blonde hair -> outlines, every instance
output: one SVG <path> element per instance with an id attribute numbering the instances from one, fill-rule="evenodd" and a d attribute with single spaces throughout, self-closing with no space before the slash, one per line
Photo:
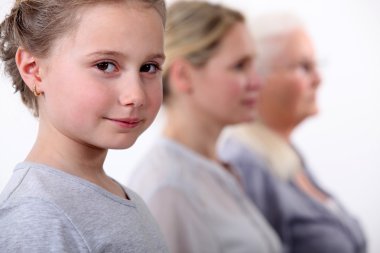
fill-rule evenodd
<path id="1" fill-rule="evenodd" d="M 31 110 L 34 116 L 38 117 L 38 102 L 32 91 L 28 88 L 22 79 L 17 67 L 15 60 L 15 55 L 19 47 L 23 47 L 37 57 L 46 57 L 56 40 L 65 34 L 74 30 L 80 17 L 78 9 L 101 3 L 106 4 L 118 2 L 123 2 L 140 4 L 143 8 L 154 8 L 162 18 L 163 25 L 165 25 L 166 17 L 166 9 L 164 0 L 17 0 L 14 5 L 9 14 L 0 25 L 0 57 L 4 64 L 5 71 L 12 79 L 13 86 L 16 92 L 20 92 L 23 103 Z"/>
<path id="2" fill-rule="evenodd" d="M 231 29 L 234 24 L 241 22 L 245 22 L 244 16 L 238 11 L 222 6 L 222 5 L 199 1 L 179 1 L 171 5 L 168 9 L 167 29 L 165 35 L 165 51 L 166 59 L 163 71 L 164 102 L 170 93 L 168 76 L 168 72 L 174 60 L 178 58 L 184 58 L 193 65 L 197 67 L 201 67 L 205 65 L 209 59 L 213 56 L 225 34 Z"/>

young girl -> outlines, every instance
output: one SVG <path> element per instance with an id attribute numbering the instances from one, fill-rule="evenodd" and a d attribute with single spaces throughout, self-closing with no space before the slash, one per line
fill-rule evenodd
<path id="1" fill-rule="evenodd" d="M 22 0 L 16 2 L 11 12 L 1 24 L 0 55 L 5 64 L 6 72 L 12 77 L 14 89 L 21 93 L 22 100 L 39 119 L 39 130 L 37 140 L 24 162 L 17 165 L 9 182 L 0 196 L 0 252 L 167 252 L 166 247 L 157 226 L 142 200 L 135 194 L 105 174 L 103 166 L 108 148 L 121 149 L 130 147 L 136 139 L 151 123 L 155 117 L 162 100 L 160 67 L 163 62 L 163 34 L 165 19 L 165 6 L 162 0 Z"/>
<path id="2" fill-rule="evenodd" d="M 171 252 L 176 253 L 206 252 L 210 253 L 229 252 L 240 253 L 263 252 L 267 253 L 280 252 L 279 242 L 274 232 L 243 191 L 230 166 L 220 162 L 216 156 L 216 142 L 220 133 L 225 126 L 253 119 L 257 93 L 260 85 L 254 69 L 254 47 L 243 17 L 241 13 L 222 6 L 198 1 L 180 1 L 171 6 L 168 11 L 168 24 L 165 36 L 165 50 L 167 58 L 164 69 L 164 89 L 167 123 L 164 128 L 164 133 L 137 168 L 136 172 L 132 177 L 130 186 L 143 196 L 162 229 Z"/>

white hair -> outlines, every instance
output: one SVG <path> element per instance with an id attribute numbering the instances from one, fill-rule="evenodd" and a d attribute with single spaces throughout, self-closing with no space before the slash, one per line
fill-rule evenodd
<path id="1" fill-rule="evenodd" d="M 303 23 L 298 17 L 291 13 L 285 12 L 281 12 L 277 13 L 265 14 L 252 19 L 251 23 L 251 29 L 255 42 L 257 53 L 257 69 L 259 73 L 264 75 L 270 71 L 271 67 L 277 56 L 288 35 L 298 29 L 304 29 Z"/>

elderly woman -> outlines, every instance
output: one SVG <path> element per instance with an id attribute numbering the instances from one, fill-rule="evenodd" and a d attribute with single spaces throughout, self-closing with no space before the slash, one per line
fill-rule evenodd
<path id="1" fill-rule="evenodd" d="M 272 14 L 256 19 L 253 23 L 253 35 L 256 40 L 257 54 L 257 68 L 263 82 L 263 86 L 260 92 L 258 104 L 258 120 L 254 122 L 231 127 L 224 132 L 219 142 L 219 153 L 220 159 L 238 169 L 241 180 L 252 201 L 257 205 L 280 236 L 287 252 L 298 253 L 335 253 L 339 252 L 350 253 L 365 252 L 366 248 L 363 234 L 359 224 L 343 208 L 334 197 L 320 187 L 311 175 L 299 152 L 292 146 L 291 135 L 298 125 L 307 118 L 317 113 L 316 95 L 321 79 L 316 67 L 313 45 L 307 33 L 298 19 L 290 14 Z"/>

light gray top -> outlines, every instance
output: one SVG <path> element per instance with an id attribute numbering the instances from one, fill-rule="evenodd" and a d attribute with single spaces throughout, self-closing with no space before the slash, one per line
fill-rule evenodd
<path id="1" fill-rule="evenodd" d="M 140 197 L 130 190 L 124 189 L 130 200 L 121 198 L 109 192 L 98 186 L 80 178 L 44 165 L 25 162 L 17 165 L 11 178 L 0 196 L 0 252 L 104 252 L 168 252 L 157 225 Z"/>
<path id="2" fill-rule="evenodd" d="M 184 146 L 169 139 L 161 138 L 153 146 L 144 158 L 138 165 L 135 172 L 132 176 L 129 186 L 140 194 L 147 203 L 160 226 L 171 252 L 176 253 L 218 253 L 222 252 L 237 253 L 262 253 L 281 252 L 279 240 L 261 214 L 243 192 L 237 180 L 218 164 L 203 157 Z"/>

